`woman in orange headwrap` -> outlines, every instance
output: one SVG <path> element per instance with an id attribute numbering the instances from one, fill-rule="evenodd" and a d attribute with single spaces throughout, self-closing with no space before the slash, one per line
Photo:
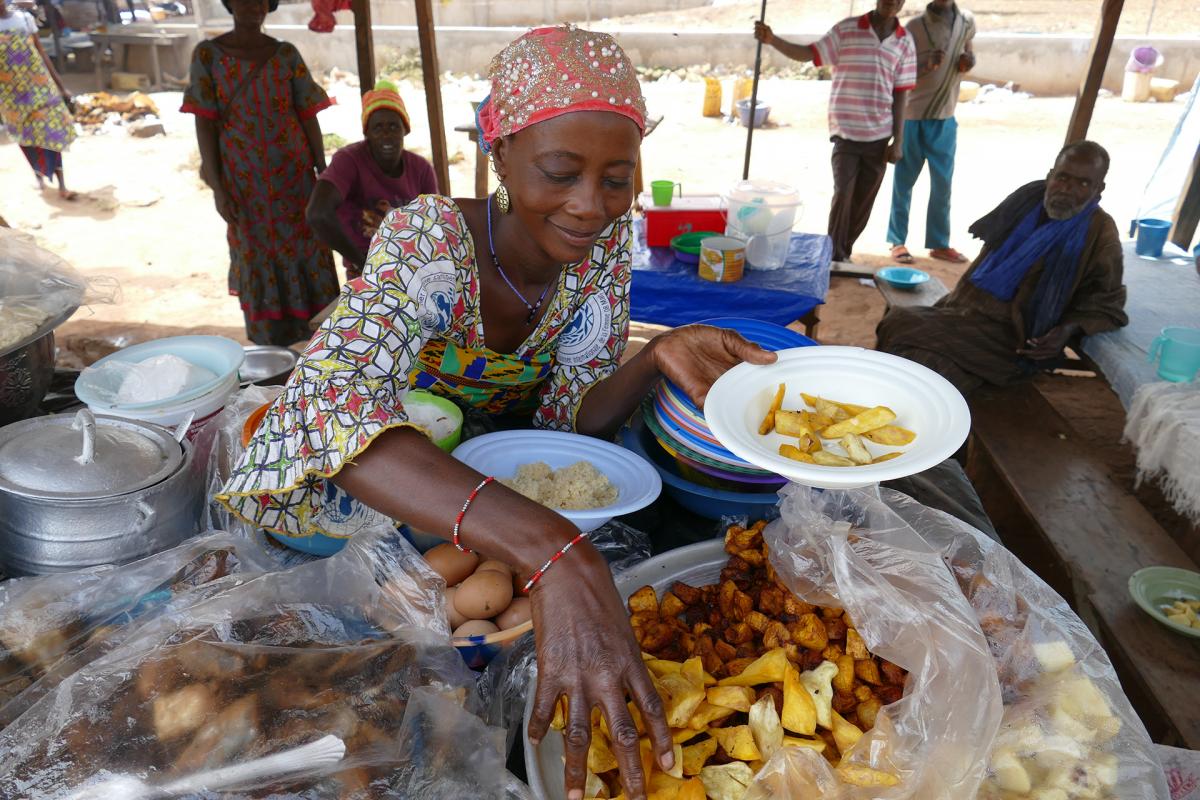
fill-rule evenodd
<path id="1" fill-rule="evenodd" d="M 423 194 L 438 193 L 437 178 L 429 162 L 404 148 L 404 137 L 412 131 L 405 104 L 392 83 L 380 80 L 362 99 L 364 140 L 343 147 L 334 155 L 328 168 L 321 174 L 306 209 L 308 222 L 323 242 L 343 256 L 348 279 L 361 275 L 369 244 L 387 213 Z"/>
<path id="2" fill-rule="evenodd" d="M 539 664 L 537 700 L 530 733 L 536 739 L 546 732 L 557 697 L 568 696 L 567 781 L 570 797 L 583 795 L 591 708 L 603 709 L 630 799 L 646 793 L 636 734 L 625 697 L 633 696 L 664 769 L 673 762 L 671 736 L 604 558 L 566 518 L 483 476 L 439 450 L 406 416 L 403 397 L 410 384 L 450 398 L 469 411 L 537 427 L 610 438 L 662 376 L 667 376 L 701 404 L 714 380 L 738 362 L 771 363 L 775 357 L 729 331 L 703 326 L 685 326 L 659 336 L 631 359 L 622 361 L 628 333 L 633 175 L 644 130 L 645 106 L 633 67 L 611 36 L 566 27 L 535 29 L 508 46 L 491 62 L 491 96 L 480 107 L 479 125 L 485 149 L 491 152 L 501 187 L 490 198 L 474 200 L 427 196 L 389 214 L 372 243 L 363 276 L 346 284 L 339 306 L 313 339 L 283 393 L 266 417 L 219 498 L 250 523 L 287 536 L 348 535 L 345 494 L 365 508 L 459 542 L 509 564 L 529 580 Z M 366 514 L 348 514 L 359 525 Z"/>

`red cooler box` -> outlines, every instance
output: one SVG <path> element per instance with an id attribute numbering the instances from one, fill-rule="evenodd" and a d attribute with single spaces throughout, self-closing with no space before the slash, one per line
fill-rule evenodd
<path id="1" fill-rule="evenodd" d="M 712 231 L 722 236 L 726 226 L 726 213 L 722 206 L 722 198 L 718 195 L 697 195 L 674 197 L 671 205 L 664 207 L 654 206 L 650 193 L 643 193 L 639 198 L 646 221 L 647 246 L 662 247 L 669 246 L 671 239 L 678 235 L 695 231 Z"/>

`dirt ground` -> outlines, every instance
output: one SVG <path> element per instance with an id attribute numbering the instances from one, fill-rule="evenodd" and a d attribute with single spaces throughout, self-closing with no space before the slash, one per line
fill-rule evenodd
<path id="1" fill-rule="evenodd" d="M 975 13 L 979 31 L 1015 33 L 1093 33 L 1101 5 L 1094 0 L 960 0 L 960 5 Z M 613 19 L 616 23 L 650 29 L 676 30 L 683 26 L 694 29 L 747 29 L 759 18 L 761 3 L 756 0 L 740 0 L 736 2 L 716 2 L 707 8 L 626 16 Z M 1171 35 L 1200 30 L 1200 7 L 1192 0 L 1125 0 L 1117 35 Z M 768 4 L 767 21 L 781 33 L 818 31 L 828 27 L 832 17 L 864 13 L 875 5 L 873 0 L 838 0 L 828 3 L 806 3 L 799 0 L 773 0 Z M 916 0 L 909 0 L 901 16 L 902 21 L 921 12 L 925 4 Z"/>

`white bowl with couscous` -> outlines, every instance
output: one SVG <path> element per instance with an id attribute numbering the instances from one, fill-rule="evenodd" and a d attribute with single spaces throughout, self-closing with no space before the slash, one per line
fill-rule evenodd
<path id="1" fill-rule="evenodd" d="M 606 486 L 588 476 L 590 472 L 578 462 L 588 463 L 616 489 L 616 501 L 594 508 L 562 508 L 547 504 L 583 531 L 591 531 L 615 517 L 634 512 L 652 503 L 661 491 L 661 479 L 651 465 L 633 453 L 610 442 L 578 434 L 541 430 L 519 430 L 492 433 L 470 439 L 453 451 L 454 457 L 481 473 L 511 484 L 523 465 L 527 467 L 521 488 L 528 490 L 540 481 L 561 478 L 567 485 L 555 495 L 562 499 L 606 495 Z M 541 462 L 555 474 L 551 476 L 539 467 L 528 468 Z"/>

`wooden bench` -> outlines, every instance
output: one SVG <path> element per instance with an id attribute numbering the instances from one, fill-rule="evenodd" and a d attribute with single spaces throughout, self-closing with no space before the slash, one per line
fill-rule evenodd
<path id="1" fill-rule="evenodd" d="M 1139 610 L 1127 591 L 1129 575 L 1145 566 L 1164 565 L 1196 570 L 1196 566 L 1139 502 L 1110 478 L 1107 466 L 1075 433 L 1032 383 L 1004 389 L 982 391 L 972 397 L 973 430 L 968 444 L 967 471 L 1006 546 L 1068 600 L 1097 636 L 1113 662 L 1126 693 L 1155 741 L 1200 750 L 1200 704 L 1195 701 L 1196 686 L 1200 686 L 1200 642 L 1170 631 Z"/>
<path id="2" fill-rule="evenodd" d="M 877 275 L 872 275 L 874 282 L 884 299 L 887 311 L 894 307 L 906 308 L 933 306 L 936 302 L 949 293 L 948 289 L 938 278 L 931 275 L 929 280 L 912 288 L 898 288 L 884 281 Z"/>

